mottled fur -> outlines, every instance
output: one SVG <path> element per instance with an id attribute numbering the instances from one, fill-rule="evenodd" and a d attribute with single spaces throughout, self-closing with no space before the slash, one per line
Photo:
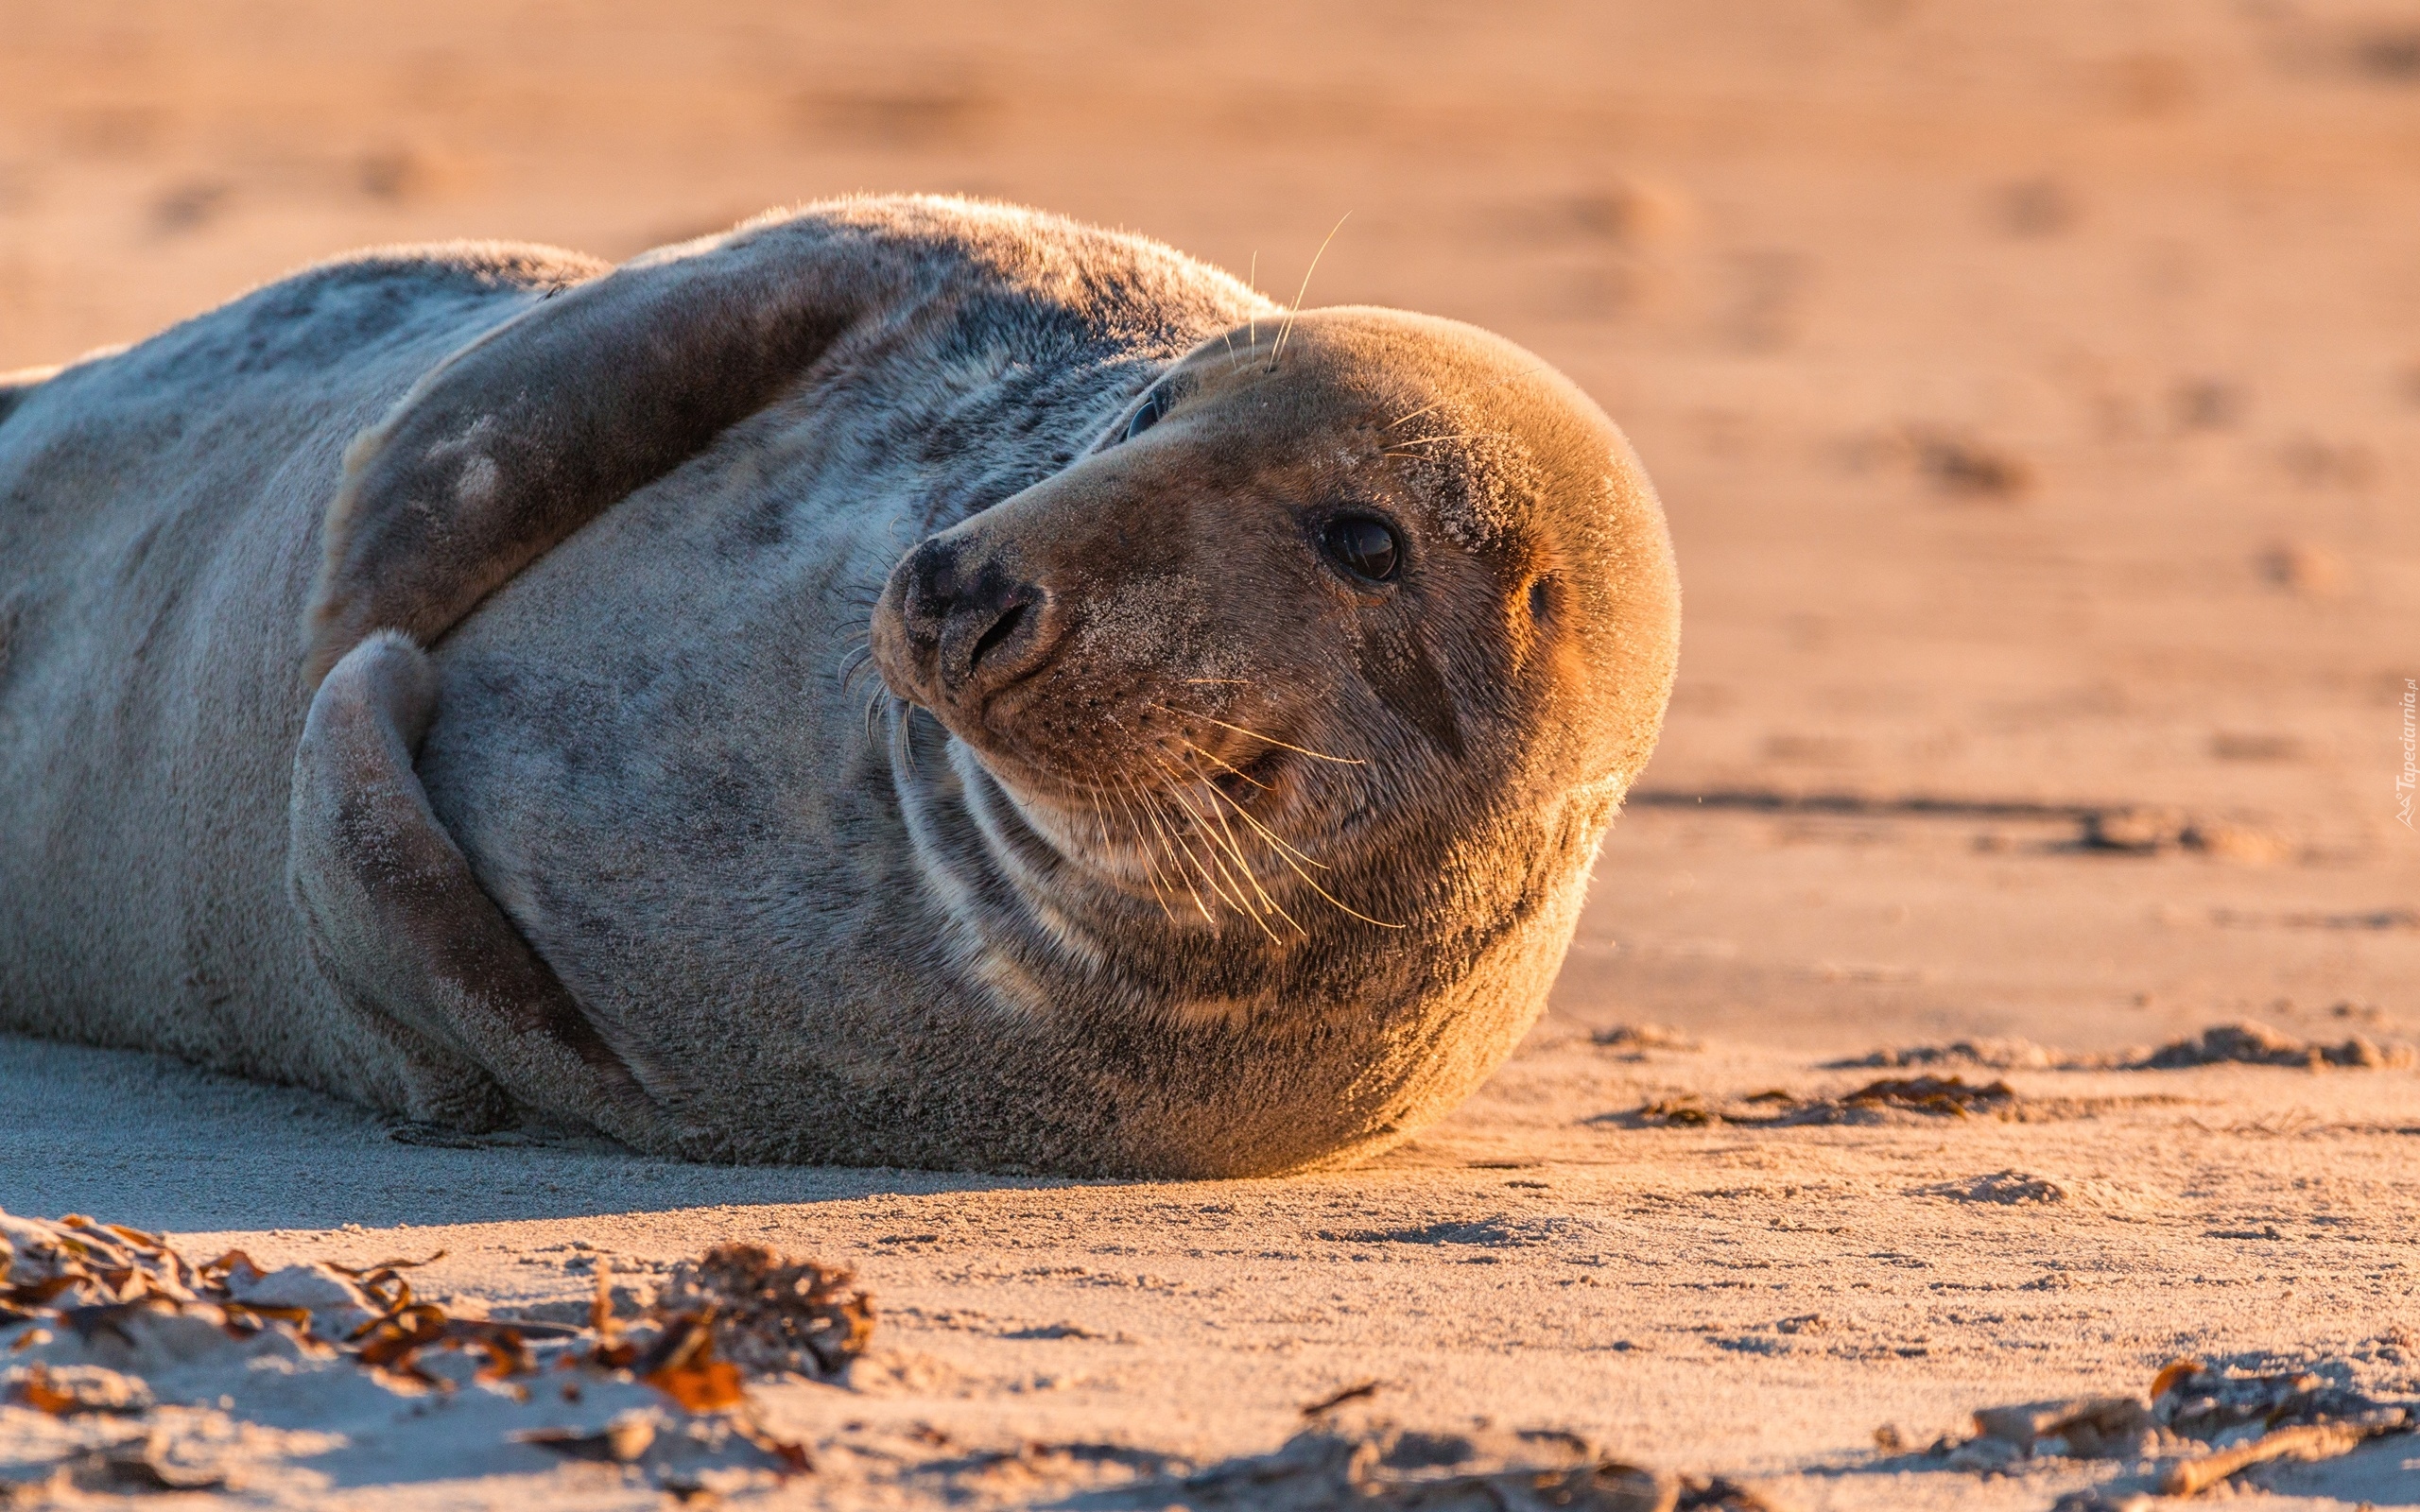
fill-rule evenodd
<path id="1" fill-rule="evenodd" d="M 1535 1018 L 1566 943 L 1596 843 L 1651 745 L 1671 675 L 1678 606 L 1660 513 L 1620 438 L 1576 390 L 1494 337 L 1391 312 L 1311 312 L 1270 366 L 1274 310 L 1236 282 L 1152 244 L 1003 207 L 909 198 L 837 202 L 604 271 L 566 253 L 485 246 L 374 255 L 311 270 L 152 339 L 0 398 L 0 1024 L 140 1046 L 471 1127 L 544 1108 L 646 1147 L 709 1158 L 1201 1175 L 1276 1171 L 1365 1156 L 1454 1106 Z M 920 684 L 874 623 L 890 689 L 844 674 L 902 554 L 936 533 L 975 559 L 1056 586 L 1028 703 L 954 700 Z M 1095 800 L 1119 781 L 1211 811 L 1213 776 L 1322 870 L 1286 867 L 1270 840 L 1236 841 L 1233 903 L 1185 913 Z M 1350 491 L 1404 521 L 1414 567 L 1390 593 L 1305 598 L 1316 544 L 1284 521 Z M 1155 380 L 1199 390 L 1137 440 L 1108 444 Z M 1340 759 L 1254 750 L 1242 726 Z"/>

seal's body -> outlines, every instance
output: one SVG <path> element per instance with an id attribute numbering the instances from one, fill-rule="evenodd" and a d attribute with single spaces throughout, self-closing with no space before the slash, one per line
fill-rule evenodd
<path id="1" fill-rule="evenodd" d="M 369 256 L 307 272 L 134 347 L 0 397 L 0 1023 L 42 1034 L 151 1048 L 468 1128 L 542 1108 L 648 1148 L 711 1158 L 1173 1174 L 1274 1172 L 1369 1154 L 1446 1110 L 1496 1064 L 1539 1010 L 1570 931 L 1596 843 L 1651 744 L 1671 674 L 1678 606 L 1660 513 L 1618 435 L 1535 359 L 1469 328 L 1376 310 L 1285 315 L 1233 280 L 1151 244 L 1006 208 L 922 199 L 844 201 L 605 269 L 566 253 L 487 247 Z"/>

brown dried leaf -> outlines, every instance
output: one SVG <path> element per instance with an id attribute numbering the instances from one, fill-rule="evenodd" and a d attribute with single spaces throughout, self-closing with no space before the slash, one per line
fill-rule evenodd
<path id="1" fill-rule="evenodd" d="M 242 1249 L 231 1249 L 198 1268 L 196 1275 L 205 1282 L 216 1286 L 223 1287 L 239 1279 L 249 1282 L 263 1279 L 268 1273 Z M 236 1277 L 238 1271 L 247 1273 L 240 1278 Z"/>
<path id="2" fill-rule="evenodd" d="M 641 1352 L 635 1344 L 624 1340 L 611 1346 L 599 1345 L 591 1351 L 591 1363 L 600 1369 L 611 1370 L 631 1368 L 636 1363 Z"/>
<path id="3" fill-rule="evenodd" d="M 217 1304 L 226 1315 L 229 1332 L 241 1334 L 255 1333 L 274 1321 L 286 1323 L 307 1337 L 312 1336 L 313 1318 L 309 1310 L 303 1307 L 251 1304 L 230 1299 Z"/>
<path id="4" fill-rule="evenodd" d="M 395 1366 L 413 1350 L 446 1337 L 448 1321 L 441 1309 L 430 1304 L 421 1304 L 391 1313 L 362 1326 L 352 1337 L 359 1346 L 358 1357 L 364 1365 L 375 1367 Z"/>
<path id="5" fill-rule="evenodd" d="M 2151 1423 L 2146 1403 L 2130 1396 L 2058 1400 L 2014 1406 L 1980 1409 L 1972 1415 L 1979 1433 L 2029 1452 L 2044 1439 L 2063 1439 L 2070 1455 L 2081 1458 L 2112 1457 L 2133 1451 Z"/>
<path id="6" fill-rule="evenodd" d="M 662 1371 L 680 1369 L 713 1358 L 714 1332 L 711 1309 L 680 1314 L 666 1319 L 657 1338 L 630 1367 L 643 1377 Z"/>
<path id="7" fill-rule="evenodd" d="M 330 1262 L 329 1268 L 357 1280 L 370 1275 L 424 1267 L 444 1258 L 450 1251 L 441 1249 L 421 1260 L 398 1258 L 383 1261 L 364 1267 L 350 1267 Z"/>
<path id="8" fill-rule="evenodd" d="M 52 1384 L 44 1368 L 38 1366 L 16 1387 L 15 1395 L 26 1406 L 55 1416 L 66 1416 L 79 1409 L 80 1404 L 72 1393 L 57 1389 Z"/>
<path id="9" fill-rule="evenodd" d="M 2149 1399 L 2155 1403 L 2180 1384 L 2204 1372 L 2206 1367 L 2200 1360 L 2179 1358 L 2165 1366 L 2153 1379 L 2149 1391 Z"/>
<path id="10" fill-rule="evenodd" d="M 1649 1102 L 1640 1108 L 1634 1117 L 1642 1123 L 1686 1126 L 1700 1126 L 1720 1122 L 1720 1116 L 1705 1106 L 1702 1097 L 1695 1093 L 1685 1093 L 1675 1097 Z"/>
<path id="11" fill-rule="evenodd" d="M 353 1279 L 362 1291 L 381 1307 L 391 1313 L 414 1306 L 415 1299 L 409 1283 L 398 1274 L 401 1270 L 424 1266 L 443 1258 L 448 1252 L 441 1249 L 422 1260 L 392 1259 L 366 1267 L 351 1267 L 330 1263 L 330 1269 Z"/>
<path id="12" fill-rule="evenodd" d="M 510 1441 L 540 1446 L 576 1459 L 629 1464 L 639 1460 L 654 1443 L 656 1433 L 654 1421 L 644 1412 L 622 1413 L 601 1430 L 586 1431 L 570 1428 L 544 1428 L 518 1431 L 507 1435 Z"/>
<path id="13" fill-rule="evenodd" d="M 640 1377 L 645 1383 L 665 1393 L 686 1411 L 697 1413 L 723 1411 L 739 1405 L 746 1400 L 738 1368 L 729 1362 L 709 1359 L 700 1363 L 661 1369 Z"/>
<path id="14" fill-rule="evenodd" d="M 1971 1085 L 1955 1075 L 1945 1078 L 1927 1075 L 1909 1078 L 1887 1078 L 1875 1081 L 1841 1099 L 1846 1107 L 1888 1106 L 1929 1113 L 1966 1117 L 1975 1108 L 1998 1107 L 2015 1102 L 2015 1091 L 2002 1079 L 1981 1086 Z"/>
<path id="15" fill-rule="evenodd" d="M 1302 1408 L 1301 1415 L 1306 1418 L 1316 1418 L 1348 1402 L 1369 1399 L 1375 1396 L 1383 1383 L 1375 1378 L 1369 1378 L 1343 1387 Z"/>
<path id="16" fill-rule="evenodd" d="M 534 1373 L 535 1366 L 520 1332 L 512 1328 L 478 1324 L 469 1320 L 455 1320 L 452 1327 L 458 1332 L 468 1332 L 473 1346 L 485 1353 L 488 1362 L 478 1372 L 478 1379 L 495 1381 Z"/>
<path id="17" fill-rule="evenodd" d="M 777 1461 L 776 1473 L 786 1480 L 795 1475 L 811 1473 L 815 1468 L 811 1455 L 803 1443 L 777 1438 L 743 1418 L 734 1424 L 740 1436 Z"/>

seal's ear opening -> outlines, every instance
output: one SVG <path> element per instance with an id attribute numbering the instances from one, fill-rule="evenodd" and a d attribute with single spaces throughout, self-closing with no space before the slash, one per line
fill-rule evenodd
<path id="1" fill-rule="evenodd" d="M 845 223 L 788 222 L 639 259 L 596 281 L 552 292 L 430 370 L 382 421 L 348 447 L 341 487 L 326 519 L 323 565 L 306 616 L 306 682 L 315 686 L 345 653 L 376 629 L 396 628 L 427 645 L 516 573 L 615 502 L 704 450 L 717 433 L 771 403 L 871 311 L 896 305 L 905 261 Z"/>
<path id="2" fill-rule="evenodd" d="M 438 676 L 425 655 L 400 635 L 380 633 L 341 658 L 315 695 L 296 756 L 289 813 L 288 883 L 320 971 L 353 1009 L 413 1050 L 412 1114 L 433 1122 L 491 1126 L 500 1121 L 502 1098 L 486 1080 L 490 1074 L 549 1112 L 575 1118 L 636 1147 L 664 1153 L 678 1148 L 678 1131 L 477 883 L 464 855 L 435 817 L 411 763 L 434 712 Z"/>

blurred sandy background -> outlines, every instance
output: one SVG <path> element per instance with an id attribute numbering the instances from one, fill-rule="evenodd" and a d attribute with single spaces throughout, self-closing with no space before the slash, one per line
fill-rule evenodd
<path id="1" fill-rule="evenodd" d="M 2420 1190 L 2411 1172 L 2411 1073 L 2187 1072 L 2195 1110 L 1858 1136 L 1623 1131 L 1603 1119 L 1653 1096 L 1823 1084 L 1815 1057 L 1985 1034 L 2086 1051 L 2159 1041 L 2247 1015 L 2309 1040 L 2420 1038 L 2420 838 L 2396 818 L 2405 691 L 2420 674 L 2420 10 L 2356 0 L 1668 0 L 1668 4 L 934 5 L 0 1 L 0 369 L 135 338 L 308 261 L 368 244 L 464 236 L 543 240 L 620 257 L 781 204 L 863 189 L 995 195 L 1149 232 L 1288 295 L 1340 215 L 1308 300 L 1404 304 L 1495 327 L 1573 373 L 1630 432 L 1668 501 L 1687 595 L 1682 681 L 1661 750 L 1610 843 L 1552 1013 L 1529 1052 L 1463 1114 L 1374 1172 L 1248 1188 L 1216 1267 L 1144 1193 L 895 1196 L 855 1177 L 656 1173 L 498 1185 L 488 1154 L 405 1151 L 434 1185 L 353 1177 L 272 1197 L 240 1165 L 53 1142 L 0 1189 L 0 1207 L 96 1209 L 133 1221 L 234 1232 L 361 1221 L 469 1225 L 497 1249 L 581 1233 L 667 1256 L 740 1219 L 854 1256 L 901 1306 L 895 1326 L 965 1372 L 1081 1350 L 1129 1424 L 1224 1422 L 1240 1444 L 1365 1363 L 1433 1411 L 1547 1412 L 1617 1426 L 1643 1453 L 1785 1467 L 1923 1402 L 2110 1380 L 2247 1329 L 2274 1349 L 2356 1340 L 2409 1301 Z M 1440 1257 L 1368 1307 L 1321 1212 L 1365 1198 L 1419 1215 L 1540 1203 L 1623 1229 L 1620 1291 L 1581 1308 L 1545 1271 L 1500 1297 Z M 1084 1256 L 1150 1254 L 1165 1277 L 1269 1264 L 1280 1312 L 1134 1292 L 1100 1329 L 1196 1350 L 1192 1388 L 1117 1373 L 1118 1344 L 1037 1343 L 981 1317 L 1090 1317 Z M 2136 1195 L 2045 1224 L 1942 1198 L 1941 1183 L 2030 1160 Z M 1815 1293 L 1857 1347 L 1772 1334 L 1808 1297 L 1712 1290 L 1747 1263 Z M 121 1084 L 98 1057 L 15 1046 L 16 1075 L 57 1089 Z M 1704 1051 L 1610 1056 L 1588 1033 L 1651 1021 Z M 2001 1293 L 2006 1313 L 1945 1312 L 1941 1287 Z M 959 1225 L 941 1251 L 896 1244 L 901 1223 Z M 986 1245 L 1062 1268 L 966 1268 Z M 2016 1299 L 2083 1269 L 2107 1290 Z M 1910 1232 L 1945 1271 L 1893 1269 Z M 1739 1403 L 1779 1390 L 1795 1405 L 1753 1422 Z M 26 1130 L 82 1117 L 62 1090 Z M 1809 1504 L 1879 1504 L 1818 1479 Z M 1666 1353 L 1605 1374 L 1634 1339 Z"/>

